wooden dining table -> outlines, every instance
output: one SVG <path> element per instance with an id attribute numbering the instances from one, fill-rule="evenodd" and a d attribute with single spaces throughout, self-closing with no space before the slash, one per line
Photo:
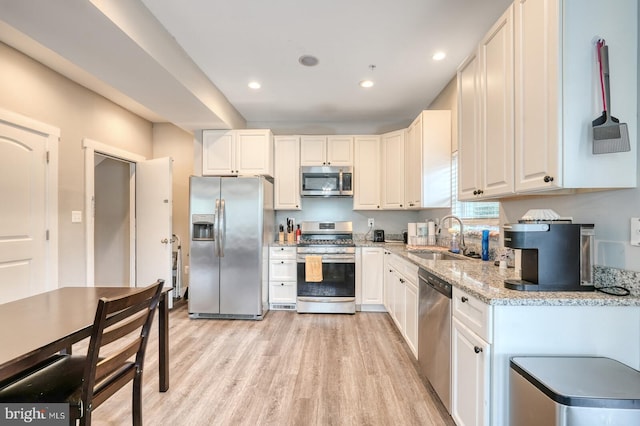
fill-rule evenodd
<path id="1" fill-rule="evenodd" d="M 138 288 L 130 287 L 65 287 L 0 305 L 0 382 L 39 363 L 57 352 L 70 352 L 73 344 L 90 336 L 99 299 L 119 296 L 134 292 Z M 171 288 L 163 288 L 158 307 L 159 392 L 165 392 L 169 389 L 168 306 Z"/>

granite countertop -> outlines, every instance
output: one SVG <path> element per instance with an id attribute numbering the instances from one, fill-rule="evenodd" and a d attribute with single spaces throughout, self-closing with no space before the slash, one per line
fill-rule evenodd
<path id="1" fill-rule="evenodd" d="M 476 297 L 490 305 L 532 306 L 640 306 L 640 297 L 634 296 L 615 296 L 596 291 L 586 292 L 533 292 L 512 290 L 504 288 L 504 280 L 508 278 L 518 278 L 513 268 L 500 268 L 494 265 L 493 261 L 488 262 L 480 260 L 461 257 L 461 261 L 451 260 L 426 260 L 416 256 L 411 252 L 422 251 L 447 251 L 441 247 L 426 247 L 414 248 L 401 244 L 367 243 L 361 246 L 380 246 L 414 263 L 450 283 L 454 286 Z"/>

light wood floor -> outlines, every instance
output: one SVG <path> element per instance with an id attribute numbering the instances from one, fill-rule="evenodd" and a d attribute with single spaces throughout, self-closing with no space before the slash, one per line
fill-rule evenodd
<path id="1" fill-rule="evenodd" d="M 153 330 L 145 363 L 143 418 L 145 425 L 427 425 L 455 425 L 441 404 L 432 395 L 432 390 L 423 384 L 407 346 L 386 313 L 359 313 L 353 315 L 300 314 L 286 311 L 270 311 L 263 321 L 219 320 L 189 320 L 186 305 L 182 304 L 170 312 L 170 390 L 165 393 L 158 393 L 157 352 L 157 330 Z M 131 391 L 130 385 L 94 411 L 94 425 L 130 425 Z"/>

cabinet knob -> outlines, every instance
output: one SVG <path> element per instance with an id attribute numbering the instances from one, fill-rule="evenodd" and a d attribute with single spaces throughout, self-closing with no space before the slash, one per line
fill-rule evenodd
<path id="1" fill-rule="evenodd" d="M 464 303 L 466 303 L 468 300 L 468 298 L 464 296 L 461 297 L 461 302 Z"/>
<path id="2" fill-rule="evenodd" d="M 401 205 L 400 203 L 400 207 L 403 207 L 402 203 Z"/>
<path id="3" fill-rule="evenodd" d="M 474 352 L 477 354 L 482 352 L 483 350 L 482 348 L 478 346 L 474 346 Z"/>
<path id="4" fill-rule="evenodd" d="M 281 264 L 284 264 L 284 261 L 281 261 Z"/>
<path id="5" fill-rule="evenodd" d="M 281 247 L 281 251 L 284 251 L 284 247 Z"/>
<path id="6" fill-rule="evenodd" d="M 478 195 L 480 195 L 484 193 L 484 191 L 480 189 L 479 191 L 478 189 Z"/>
<path id="7" fill-rule="evenodd" d="M 284 283 L 281 283 L 281 286 L 284 286 Z"/>
<path id="8" fill-rule="evenodd" d="M 398 280 L 402 283 L 405 283 L 405 280 L 401 278 Z"/>
<path id="9" fill-rule="evenodd" d="M 548 183 L 549 182 L 553 182 L 554 178 L 552 176 L 548 176 L 548 175 L 544 177 L 544 182 Z"/>
<path id="10" fill-rule="evenodd" d="M 473 195 L 478 195 L 479 194 L 478 190 L 474 190 L 473 193 Z"/>

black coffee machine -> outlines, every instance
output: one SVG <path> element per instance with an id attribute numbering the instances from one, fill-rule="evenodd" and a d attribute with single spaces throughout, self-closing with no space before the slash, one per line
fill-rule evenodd
<path id="1" fill-rule="evenodd" d="M 593 225 L 574 224 L 569 221 L 543 221 L 530 222 L 523 221 L 504 226 L 504 246 L 521 250 L 521 279 L 508 279 L 504 282 L 505 287 L 510 289 L 528 291 L 593 291 L 594 287 L 590 285 L 584 285 L 583 271 L 590 270 L 591 266 L 590 254 L 592 249 L 590 244 L 585 248 L 583 241 L 583 228 L 593 230 Z"/>

